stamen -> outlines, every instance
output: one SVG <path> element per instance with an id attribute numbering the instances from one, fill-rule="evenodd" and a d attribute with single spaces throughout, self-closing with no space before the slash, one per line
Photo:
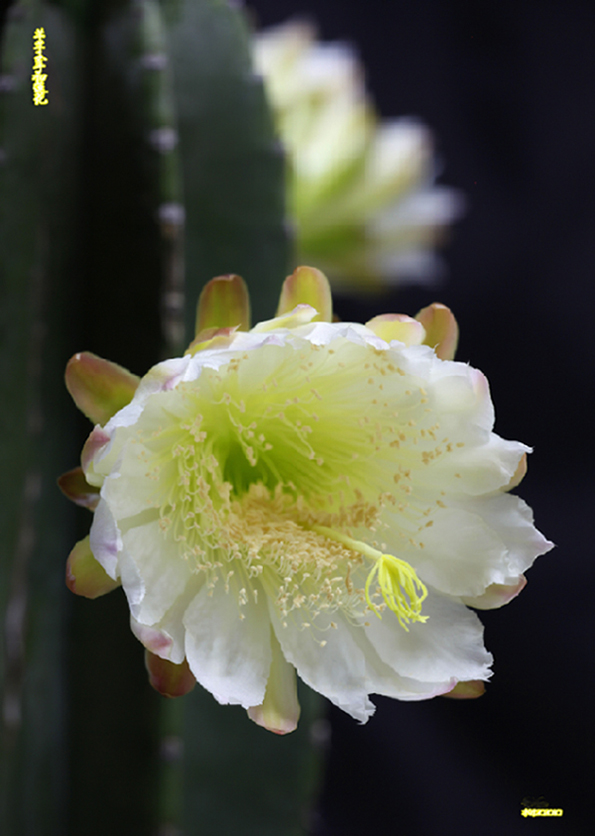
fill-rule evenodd
<path id="1" fill-rule="evenodd" d="M 350 537 L 325 526 L 312 525 L 311 529 L 328 538 L 337 541 L 375 561 L 366 581 L 365 588 L 365 597 L 368 604 L 378 617 L 382 617 L 377 605 L 372 602 L 370 594 L 370 587 L 376 575 L 385 604 L 395 613 L 401 626 L 408 632 L 407 623 L 412 622 L 427 622 L 428 616 L 421 616 L 421 604 L 427 596 L 427 589 L 417 576 L 412 566 L 405 561 L 389 554 L 385 554 L 363 542 Z"/>

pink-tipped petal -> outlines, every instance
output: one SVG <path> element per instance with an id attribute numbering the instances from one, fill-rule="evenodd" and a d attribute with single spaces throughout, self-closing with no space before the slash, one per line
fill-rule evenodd
<path id="1" fill-rule="evenodd" d="M 145 648 L 153 654 L 165 659 L 169 657 L 173 644 L 172 638 L 156 627 L 142 624 L 131 616 L 130 624 L 132 632 Z"/>
<path id="2" fill-rule="evenodd" d="M 74 355 L 67 364 L 65 375 L 66 386 L 77 406 L 93 423 L 104 425 L 110 418 L 131 401 L 141 379 L 119 365 L 103 359 L 89 352 L 82 352 Z"/>
<path id="3" fill-rule="evenodd" d="M 105 595 L 120 586 L 120 580 L 116 581 L 109 577 L 105 571 L 92 554 L 89 543 L 89 535 L 76 544 L 68 557 L 66 567 L 66 584 L 70 591 L 78 595 L 92 599 Z"/>
<path id="4" fill-rule="evenodd" d="M 99 488 L 89 484 L 85 478 L 83 471 L 81 467 L 77 467 L 63 474 L 58 478 L 57 483 L 60 489 L 66 497 L 76 504 L 93 511 L 99 501 Z"/>
<path id="5" fill-rule="evenodd" d="M 375 317 L 365 323 L 368 328 L 373 331 L 374 334 L 387 342 L 394 340 L 398 340 L 408 346 L 423 344 L 426 334 L 424 327 L 420 322 L 404 314 L 383 314 Z"/>
<path id="6" fill-rule="evenodd" d="M 447 360 L 454 359 L 458 341 L 459 332 L 456 320 L 449 308 L 439 303 L 435 303 L 419 311 L 415 318 L 424 326 L 426 333 L 424 344 L 428 345 L 433 348 L 440 359 Z"/>
<path id="7" fill-rule="evenodd" d="M 314 308 L 318 313 L 311 321 L 320 321 L 331 322 L 333 318 L 332 311 L 332 299 L 330 285 L 325 275 L 319 270 L 312 267 L 300 266 L 289 276 L 285 280 L 283 284 L 276 316 L 281 316 L 294 310 L 298 304 L 307 304 Z"/>
<path id="8" fill-rule="evenodd" d="M 110 436 L 100 427 L 95 427 L 89 436 L 83 447 L 81 455 L 81 463 L 83 472 L 86 473 L 90 463 L 100 449 L 111 440 Z"/>
<path id="9" fill-rule="evenodd" d="M 474 598 L 463 597 L 462 600 L 466 605 L 482 610 L 498 608 L 505 605 L 517 596 L 523 590 L 527 582 L 525 575 L 520 575 L 519 580 L 512 584 L 490 584 L 483 594 Z"/>
<path id="10" fill-rule="evenodd" d="M 247 287 L 242 277 L 234 274 L 228 274 L 214 278 L 206 284 L 201 293 L 198 301 L 195 331 L 196 336 L 210 328 L 221 329 L 231 327 L 235 327 L 242 331 L 248 331 L 250 327 L 250 301 Z"/>
<path id="11" fill-rule="evenodd" d="M 442 695 L 444 697 L 456 699 L 475 699 L 481 696 L 485 693 L 485 685 L 483 681 L 479 680 L 471 680 L 458 682 L 454 689 L 449 692 Z"/>
<path id="12" fill-rule="evenodd" d="M 180 664 L 175 664 L 152 653 L 145 649 L 145 664 L 149 677 L 150 685 L 163 696 L 170 698 L 183 696 L 191 691 L 196 684 L 196 679 L 190 670 L 186 659 Z"/>

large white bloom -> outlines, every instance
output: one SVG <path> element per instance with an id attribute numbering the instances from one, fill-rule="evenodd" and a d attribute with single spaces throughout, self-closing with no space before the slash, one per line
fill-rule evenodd
<path id="1" fill-rule="evenodd" d="M 505 490 L 517 481 L 527 446 L 493 434 L 494 413 L 485 376 L 466 364 L 439 359 L 431 347 L 381 339 L 370 327 L 352 323 L 312 322 L 315 310 L 303 304 L 292 313 L 155 366 L 141 381 L 131 402 L 91 434 L 82 457 L 85 476 L 101 492 L 90 534 L 91 550 L 110 578 L 121 581 L 129 603 L 134 633 L 153 654 L 177 664 L 187 661 L 194 676 L 221 703 L 242 704 L 256 721 L 280 732 L 292 729 L 298 718 L 294 671 L 310 686 L 363 723 L 374 712 L 371 693 L 415 701 L 451 691 L 458 682 L 488 679 L 491 656 L 483 647 L 481 622 L 466 605 L 492 607 L 506 602 L 523 586 L 522 572 L 552 545 L 534 528 L 529 507 Z"/>
<path id="2" fill-rule="evenodd" d="M 253 52 L 256 69 L 262 74 L 273 109 L 281 141 L 287 151 L 289 175 L 288 199 L 295 228 L 299 263 L 316 263 L 332 280 L 334 286 L 367 287 L 406 280 L 420 280 L 432 277 L 440 266 L 433 249 L 448 224 L 461 215 L 462 199 L 453 189 L 434 185 L 436 170 L 431 132 L 416 119 L 406 118 L 379 121 L 366 94 L 361 66 L 354 51 L 345 44 L 317 42 L 315 28 L 303 22 L 291 22 L 265 30 L 254 37 Z"/>

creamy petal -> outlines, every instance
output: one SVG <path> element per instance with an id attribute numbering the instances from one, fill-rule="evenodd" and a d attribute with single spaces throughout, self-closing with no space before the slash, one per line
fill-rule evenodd
<path id="1" fill-rule="evenodd" d="M 148 650 L 153 654 L 167 660 L 171 659 L 170 655 L 173 642 L 172 639 L 156 626 L 143 625 L 131 616 L 130 621 L 131 631 L 142 644 Z"/>
<path id="2" fill-rule="evenodd" d="M 489 496 L 471 497 L 464 501 L 449 499 L 447 508 L 436 508 L 431 517 L 432 527 L 422 529 L 423 549 L 409 550 L 407 559 L 412 562 L 423 581 L 450 595 L 472 597 L 481 596 L 491 584 L 511 585 L 516 582 L 524 571 L 530 567 L 537 556 L 546 552 L 554 546 L 534 527 L 531 509 L 518 497 L 507 494 L 497 494 Z M 391 540 L 391 545 L 398 549 L 398 540 Z"/>
<path id="3" fill-rule="evenodd" d="M 336 629 L 331 626 L 332 619 L 323 615 L 316 617 L 316 628 L 303 628 L 301 622 L 290 616 L 282 622 L 273 602 L 269 598 L 269 610 L 275 633 L 286 659 L 295 667 L 301 679 L 314 690 L 324 695 L 334 704 L 361 722 L 366 722 L 375 711 L 375 707 L 368 698 L 366 684 L 366 663 L 364 654 L 353 637 L 345 622 L 338 620 Z"/>
<path id="4" fill-rule="evenodd" d="M 190 566 L 181 553 L 178 546 L 165 537 L 157 519 L 129 529 L 122 534 L 123 547 L 120 557 L 120 568 L 123 587 L 128 599 L 132 615 L 143 624 L 152 625 L 157 623 L 184 592 L 193 575 Z"/>
<path id="5" fill-rule="evenodd" d="M 426 682 L 443 682 L 451 678 L 460 680 L 487 679 L 490 674 L 489 667 L 493 658 L 485 649 L 483 643 L 483 627 L 477 616 L 463 605 L 431 591 L 422 606 L 422 614 L 429 617 L 427 622 L 410 623 L 408 632 L 401 628 L 393 614 L 386 609 L 381 620 L 371 613 L 365 632 L 381 659 L 401 675 Z"/>
<path id="6" fill-rule="evenodd" d="M 184 616 L 186 654 L 190 668 L 199 683 L 213 694 L 220 704 L 239 704 L 247 709 L 263 702 L 272 656 L 270 637 L 270 625 L 262 593 L 257 604 L 251 597 L 243 607 L 238 604 L 237 590 L 231 586 L 227 594 L 222 584 L 218 582 L 212 590 L 204 586 L 190 604 Z"/>
<path id="7" fill-rule="evenodd" d="M 155 627 L 160 630 L 162 634 L 172 641 L 166 658 L 179 665 L 185 657 L 186 629 L 184 623 L 184 617 L 188 607 L 205 583 L 204 577 L 197 573 L 190 578 L 183 593 L 179 595 Z"/>
<path id="8" fill-rule="evenodd" d="M 428 699 L 449 692 L 456 684 L 456 680 L 453 676 L 440 682 L 430 682 L 402 676 L 382 660 L 361 625 L 352 625 L 345 621 L 345 628 L 349 630 L 357 643 L 364 653 L 366 666 L 366 689 L 368 693 L 409 701 Z"/>
<path id="9" fill-rule="evenodd" d="M 506 545 L 508 577 L 517 577 L 531 566 L 537 556 L 544 554 L 553 548 L 554 544 L 548 540 L 535 528 L 532 509 L 520 498 L 509 494 L 502 494 L 491 497 L 478 497 L 466 503 L 465 507 L 480 515 L 499 535 Z"/>
<path id="10" fill-rule="evenodd" d="M 118 580 L 120 576 L 118 561 L 118 556 L 122 549 L 122 538 L 111 510 L 107 502 L 101 498 L 95 511 L 89 535 L 91 550 L 96 560 L 101 564 L 108 575 L 114 580 Z"/>
<path id="11" fill-rule="evenodd" d="M 461 597 L 462 602 L 468 606 L 478 609 L 493 609 L 498 608 L 508 603 L 520 594 L 527 582 L 525 576 L 521 575 L 518 579 L 509 584 L 490 584 L 482 595 L 474 597 L 466 596 Z"/>
<path id="12" fill-rule="evenodd" d="M 101 491 L 101 496 L 108 504 L 115 518 L 119 522 L 145 512 L 150 508 L 151 500 L 155 493 L 155 484 L 146 478 L 147 464 L 139 461 L 127 450 L 124 454 L 124 460 L 118 471 L 114 471 L 105 478 Z M 126 473 L 123 479 L 122 472 Z"/>

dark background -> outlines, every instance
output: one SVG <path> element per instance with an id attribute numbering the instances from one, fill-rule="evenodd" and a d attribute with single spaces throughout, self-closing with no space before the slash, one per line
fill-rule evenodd
<path id="1" fill-rule="evenodd" d="M 443 169 L 439 182 L 459 188 L 467 197 L 467 210 L 443 252 L 448 269 L 446 281 L 436 288 L 406 288 L 369 303 L 337 300 L 340 318 L 360 320 L 388 310 L 412 314 L 434 300 L 451 306 L 462 328 L 458 356 L 488 374 L 496 407 L 498 434 L 533 445 L 528 474 L 518 491 L 533 508 L 537 525 L 558 547 L 538 560 L 520 597 L 502 609 L 481 614 L 487 647 L 494 655 L 494 677 L 478 701 L 435 700 L 409 704 L 376 697 L 377 713 L 364 727 L 333 708 L 327 774 L 312 831 L 317 836 L 361 836 L 367 833 L 460 836 L 551 833 L 579 836 L 593 831 L 593 572 L 592 519 L 595 507 L 591 436 L 594 427 L 592 330 L 595 269 L 595 128 L 595 5 L 581 0 L 484 0 L 480 3 L 440 0 L 253 0 L 248 4 L 264 27 L 305 12 L 318 22 L 324 40 L 345 40 L 356 45 L 365 65 L 369 89 L 383 116 L 418 115 L 434 132 Z M 564 810 L 563 819 L 533 819 L 520 817 L 522 799 L 540 799 Z"/>

